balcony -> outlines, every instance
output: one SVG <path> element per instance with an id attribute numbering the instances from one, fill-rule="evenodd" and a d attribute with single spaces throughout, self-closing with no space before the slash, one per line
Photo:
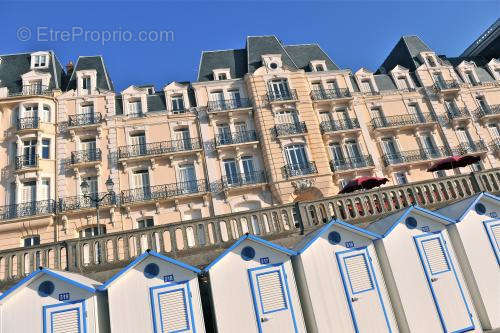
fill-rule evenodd
<path id="1" fill-rule="evenodd" d="M 500 138 L 494 138 L 488 145 L 488 147 L 490 151 L 496 154 L 500 153 Z"/>
<path id="2" fill-rule="evenodd" d="M 36 201 L 32 202 L 9 205 L 0 207 L 0 220 L 4 220 L 20 218 L 32 216 L 51 214 L 55 213 L 56 209 L 54 200 L 44 200 L 42 201 Z"/>
<path id="3" fill-rule="evenodd" d="M 305 123 L 306 122 L 296 122 L 294 123 L 289 123 L 279 124 L 275 125 L 274 130 L 275 136 L 277 137 L 290 136 L 302 134 L 307 133 L 307 127 Z"/>
<path id="4" fill-rule="evenodd" d="M 336 160 L 330 160 L 330 167 L 333 172 L 347 172 L 358 169 L 370 168 L 374 167 L 374 163 L 371 155 L 366 155 L 362 156 L 352 157 Z"/>
<path id="5" fill-rule="evenodd" d="M 100 149 L 98 148 L 96 149 L 77 151 L 72 152 L 71 155 L 70 164 L 73 165 L 95 164 L 101 162 L 102 158 L 102 154 Z"/>
<path id="6" fill-rule="evenodd" d="M 453 155 L 453 151 L 445 147 L 435 147 L 437 148 L 426 149 L 422 149 L 399 152 L 394 154 L 386 154 L 382 156 L 383 162 L 386 167 L 391 166 L 398 165 L 419 163 L 430 160 L 437 159 L 447 156 Z"/>
<path id="7" fill-rule="evenodd" d="M 261 171 L 256 171 L 251 173 L 243 173 L 238 175 L 230 176 L 223 176 L 221 182 L 224 189 L 240 187 L 249 186 L 267 183 L 265 172 Z"/>
<path id="8" fill-rule="evenodd" d="M 447 80 L 445 81 L 439 81 L 434 84 L 435 89 L 437 89 L 439 91 L 444 93 L 449 92 L 455 92 L 459 91 L 460 88 L 459 83 L 454 80 Z"/>
<path id="9" fill-rule="evenodd" d="M 245 108 L 251 108 L 251 105 L 248 98 L 241 98 L 239 99 L 233 99 L 213 101 L 209 101 L 207 107 L 207 111 L 210 112 L 214 112 L 234 110 Z"/>
<path id="10" fill-rule="evenodd" d="M 71 128 L 87 127 L 92 126 L 98 126 L 102 121 L 102 115 L 99 113 L 90 113 L 88 114 L 69 115 L 68 123 L 68 127 Z"/>
<path id="11" fill-rule="evenodd" d="M 500 117 L 500 105 L 491 105 L 486 108 L 480 108 L 482 107 L 477 108 L 474 112 L 474 114 L 477 119 L 484 120 Z"/>
<path id="12" fill-rule="evenodd" d="M 58 211 L 62 213 L 71 211 L 75 211 L 87 209 L 96 209 L 96 205 L 94 201 L 87 197 L 81 196 L 72 196 L 59 199 L 58 206 Z M 115 205 L 118 203 L 118 198 L 114 194 L 106 196 L 104 200 L 100 202 L 100 206 L 103 207 Z M 89 194 L 95 198 L 101 198 L 105 196 L 108 192 L 103 192 L 101 193 L 92 193 Z"/>
<path id="13" fill-rule="evenodd" d="M 458 145 L 452 148 L 452 153 L 453 155 L 457 155 L 474 154 L 487 152 L 488 148 L 486 144 L 483 140 L 480 140 L 476 141 L 472 141 L 468 143 L 461 143 Z"/>
<path id="14" fill-rule="evenodd" d="M 121 192 L 121 204 L 125 205 L 129 205 L 134 203 L 166 200 L 182 196 L 190 196 L 207 192 L 207 182 L 202 178 L 201 180 L 197 180 L 161 185 L 126 190 Z"/>
<path id="15" fill-rule="evenodd" d="M 41 85 L 37 84 L 31 84 L 33 85 L 28 85 L 22 86 L 21 91 L 14 92 L 10 92 L 8 93 L 8 97 L 29 96 L 41 96 L 50 95 L 51 91 L 48 86 Z"/>
<path id="16" fill-rule="evenodd" d="M 269 91 L 267 95 L 267 99 L 269 103 L 279 102 L 283 102 L 296 101 L 298 100 L 297 94 L 295 89 L 292 89 L 287 91 L 281 92 Z"/>
<path id="17" fill-rule="evenodd" d="M 450 108 L 446 113 L 447 116 L 450 121 L 454 122 L 467 119 L 470 119 L 470 114 L 467 108 L 463 107 L 461 108 Z"/>
<path id="18" fill-rule="evenodd" d="M 350 131 L 354 130 L 356 131 L 360 129 L 360 125 L 358 119 L 356 118 L 353 118 L 345 120 L 337 121 L 332 120 L 328 121 L 322 121 L 320 124 L 320 129 L 323 135 L 324 134 L 333 132 L 337 132 Z"/>
<path id="19" fill-rule="evenodd" d="M 218 147 L 228 145 L 235 145 L 240 144 L 258 142 L 258 136 L 255 130 L 250 130 L 248 131 L 243 131 L 230 133 L 220 134 L 216 135 L 216 146 Z"/>
<path id="20" fill-rule="evenodd" d="M 28 155 L 16 156 L 15 161 L 15 170 L 18 171 L 24 171 L 33 169 L 37 169 L 39 165 L 39 158 L 38 154 L 33 154 L 35 155 Z"/>
<path id="21" fill-rule="evenodd" d="M 432 114 L 428 113 L 421 113 L 419 114 L 402 114 L 397 116 L 393 116 L 381 117 L 373 118 L 370 123 L 373 129 L 380 129 L 396 127 L 401 128 L 407 128 L 411 127 L 420 126 L 424 124 L 436 124 L 436 119 Z"/>
<path id="22" fill-rule="evenodd" d="M 329 101 L 340 100 L 351 99 L 353 98 L 349 90 L 350 89 L 345 88 L 339 89 L 341 88 L 337 89 L 330 89 L 312 90 L 310 94 L 312 100 L 317 102 L 318 101 Z"/>
<path id="23" fill-rule="evenodd" d="M 32 130 L 34 130 L 39 129 L 40 123 L 40 121 L 39 117 L 22 117 L 24 118 L 19 118 L 18 117 L 16 127 L 17 125 L 17 131 Z"/>
<path id="24" fill-rule="evenodd" d="M 295 177 L 300 176 L 304 176 L 312 174 L 316 174 L 318 172 L 316 167 L 315 162 L 306 162 L 308 163 L 298 164 L 288 164 L 282 167 L 282 171 L 285 178 Z"/>
<path id="25" fill-rule="evenodd" d="M 147 158 L 166 155 L 183 152 L 190 152 L 202 149 L 201 148 L 201 144 L 199 138 L 194 138 L 188 139 L 166 141 L 149 143 L 124 146 L 118 147 L 118 157 L 120 160 L 133 159 Z"/>

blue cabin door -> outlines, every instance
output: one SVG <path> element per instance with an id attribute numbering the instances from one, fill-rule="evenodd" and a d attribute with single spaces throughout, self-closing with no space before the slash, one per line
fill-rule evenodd
<path id="1" fill-rule="evenodd" d="M 85 311 L 84 299 L 80 301 L 46 306 L 43 307 L 43 333 L 82 333 L 86 332 Z"/>
<path id="2" fill-rule="evenodd" d="M 359 249 L 348 250 L 336 253 L 337 261 L 342 279 L 345 292 L 349 306 L 355 331 L 358 332 L 391 332 L 391 330 L 385 308 L 382 300 L 377 281 L 375 277 L 371 260 L 366 248 L 357 248 Z"/>
<path id="3" fill-rule="evenodd" d="M 459 281 L 444 240 L 441 233 L 437 234 L 427 234 L 414 237 L 421 261 L 438 313 L 444 332 L 453 332 L 464 331 L 474 328 L 471 315 L 467 304 Z"/>
<path id="4" fill-rule="evenodd" d="M 259 332 L 297 332 L 297 329 L 290 297 L 287 278 L 282 265 L 269 265 L 248 270 L 250 281 L 254 305 Z"/>
<path id="5" fill-rule="evenodd" d="M 189 286 L 188 281 L 185 282 L 171 283 L 150 288 L 150 296 L 152 311 L 154 333 L 185 332 L 196 332 L 194 321 L 191 298 L 192 298 Z"/>

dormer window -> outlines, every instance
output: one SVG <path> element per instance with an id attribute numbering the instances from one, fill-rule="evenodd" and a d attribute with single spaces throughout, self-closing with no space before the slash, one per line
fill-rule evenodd
<path id="1" fill-rule="evenodd" d="M 33 68 L 43 68 L 47 66 L 47 55 L 35 55 L 34 58 L 33 64 Z"/>
<path id="2" fill-rule="evenodd" d="M 435 60 L 434 61 L 433 57 L 429 56 L 426 57 L 427 62 L 430 67 L 435 67 L 437 66 Z"/>
<path id="3" fill-rule="evenodd" d="M 213 70 L 213 74 L 214 80 L 226 80 L 231 79 L 230 73 L 230 69 L 228 68 L 224 68 L 220 69 L 215 69 Z"/>
<path id="4" fill-rule="evenodd" d="M 89 95 L 91 91 L 91 80 L 90 76 L 85 76 L 83 77 L 82 78 L 82 89 L 88 93 Z"/>
<path id="5" fill-rule="evenodd" d="M 183 113 L 185 112 L 183 97 L 182 95 L 173 95 L 171 99 L 172 106 L 172 110 L 174 114 Z"/>
<path id="6" fill-rule="evenodd" d="M 466 78 L 469 83 L 473 85 L 477 84 L 476 80 L 472 72 L 473 71 L 466 71 L 465 74 Z"/>
<path id="7" fill-rule="evenodd" d="M 227 80 L 227 75 L 224 73 L 220 73 L 218 76 L 218 80 Z"/>
<path id="8" fill-rule="evenodd" d="M 151 95 L 155 93 L 154 88 L 148 88 L 147 91 L 148 95 Z"/>
<path id="9" fill-rule="evenodd" d="M 324 69 L 323 65 L 320 64 L 315 66 L 316 71 L 320 72 L 318 71 L 324 71 Z"/>
<path id="10" fill-rule="evenodd" d="M 370 79 L 364 79 L 362 80 L 361 81 L 361 90 L 364 92 L 373 92 L 373 88 Z"/>
<path id="11" fill-rule="evenodd" d="M 142 114 L 142 107 L 141 100 L 139 99 L 131 99 L 129 102 L 129 115 L 133 117 L 140 117 Z"/>
<path id="12" fill-rule="evenodd" d="M 409 87 L 408 82 L 405 76 L 401 76 L 397 78 L 397 81 L 399 89 L 403 89 L 402 90 L 410 88 Z"/>

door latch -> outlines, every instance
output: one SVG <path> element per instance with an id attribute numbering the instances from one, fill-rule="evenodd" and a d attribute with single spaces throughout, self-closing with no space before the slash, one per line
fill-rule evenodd
<path id="1" fill-rule="evenodd" d="M 261 317 L 261 322 L 265 322 L 269 320 L 267 317 Z"/>
<path id="2" fill-rule="evenodd" d="M 437 277 L 433 277 L 432 279 L 431 277 L 431 282 L 435 282 L 439 279 Z"/>
<path id="3" fill-rule="evenodd" d="M 351 301 L 354 302 L 359 300 L 359 298 L 355 297 L 351 297 Z"/>

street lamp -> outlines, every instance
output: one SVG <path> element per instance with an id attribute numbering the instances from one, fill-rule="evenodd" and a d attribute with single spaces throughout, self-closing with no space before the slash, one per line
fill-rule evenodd
<path id="1" fill-rule="evenodd" d="M 83 194 L 84 198 L 88 199 L 95 204 L 96 208 L 97 233 L 98 236 L 100 234 L 99 221 L 99 208 L 100 204 L 103 200 L 109 196 L 113 198 L 114 194 L 113 187 L 114 189 L 114 183 L 109 176 L 106 182 L 105 181 L 106 188 L 108 192 L 99 198 L 98 194 L 96 193 L 89 194 L 90 187 L 87 181 L 84 179 L 81 183 L 80 187 Z"/>

